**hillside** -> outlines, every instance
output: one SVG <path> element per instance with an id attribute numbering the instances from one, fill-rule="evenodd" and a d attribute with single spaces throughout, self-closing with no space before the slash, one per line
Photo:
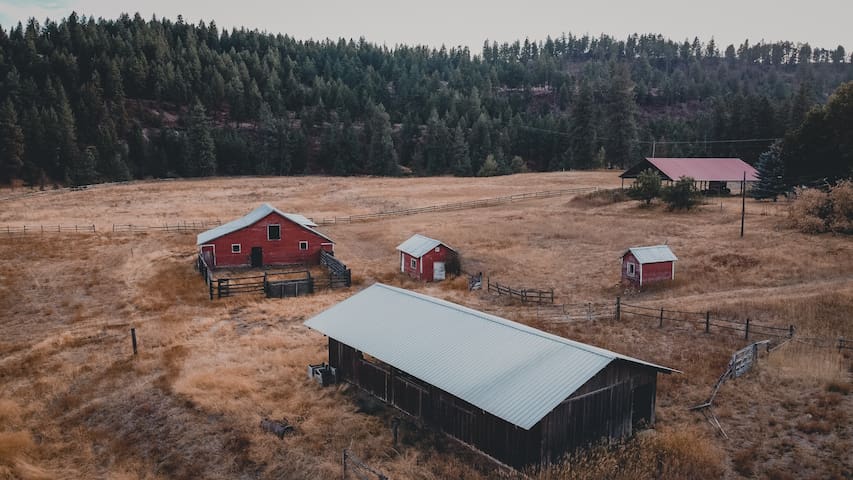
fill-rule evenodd
<path id="1" fill-rule="evenodd" d="M 527 169 L 542 171 L 629 165 L 652 152 L 650 142 L 676 140 L 683 143 L 655 145 L 656 155 L 740 156 L 753 163 L 774 138 L 799 125 L 812 105 L 823 102 L 841 82 L 853 79 L 853 65 L 843 47 L 821 48 L 785 42 L 717 46 L 712 39 L 675 41 L 651 33 L 622 39 L 564 34 L 540 42 L 484 43 L 482 50 L 398 45 L 392 48 L 352 39 L 313 41 L 249 30 L 220 30 L 214 22 L 191 24 L 184 21 L 125 15 L 113 20 L 73 15 L 41 25 L 35 20 L 0 30 L 0 145 L 3 149 L 0 182 L 20 180 L 32 185 L 77 184 L 151 177 L 265 174 L 286 175 L 310 173 L 396 175 L 406 171 L 419 175 L 453 173 L 461 176 L 498 174 Z M 737 143 L 707 143 L 735 139 L 751 140 Z"/>

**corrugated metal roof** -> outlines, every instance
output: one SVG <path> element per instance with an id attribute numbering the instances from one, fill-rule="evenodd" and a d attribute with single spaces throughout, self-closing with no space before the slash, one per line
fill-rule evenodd
<path id="1" fill-rule="evenodd" d="M 209 242 L 227 234 L 249 226 L 259 221 L 271 213 L 276 213 L 299 225 L 315 234 L 332 242 L 330 238 L 312 228 L 318 225 L 302 215 L 283 212 L 273 207 L 269 203 L 264 203 L 243 217 L 232 221 L 201 233 L 197 235 L 197 244 L 200 245 Z"/>
<path id="2" fill-rule="evenodd" d="M 395 248 L 414 257 L 419 258 L 434 248 L 440 245 L 444 245 L 451 250 L 454 250 L 442 242 L 419 234 L 416 234 L 411 237 L 399 245 Z"/>
<path id="3" fill-rule="evenodd" d="M 624 178 L 635 178 L 642 171 L 652 166 L 659 170 L 667 180 L 677 180 L 682 177 L 690 177 L 697 181 L 742 181 L 745 172 L 747 181 L 753 182 L 758 180 L 757 171 L 751 166 L 738 158 L 647 158 L 642 162 L 629 169 L 620 176 Z"/>
<path id="4" fill-rule="evenodd" d="M 418 293 L 377 283 L 306 321 L 305 325 L 341 342 L 357 349 L 445 391 L 519 427 L 529 429 L 613 360 L 620 359 L 668 372 L 673 370 L 560 337 L 511 321 Z"/>
<path id="5" fill-rule="evenodd" d="M 640 264 L 657 263 L 662 262 L 677 261 L 678 259 L 667 245 L 656 245 L 658 246 L 637 247 L 633 247 L 624 252 L 623 256 L 629 252 L 631 252 Z"/>

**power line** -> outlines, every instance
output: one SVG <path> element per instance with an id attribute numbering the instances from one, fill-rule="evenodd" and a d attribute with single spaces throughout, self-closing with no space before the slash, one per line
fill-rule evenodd
<path id="1" fill-rule="evenodd" d="M 760 138 L 742 139 L 720 140 L 704 140 L 682 141 L 658 141 L 654 140 L 648 141 L 639 140 L 635 143 L 642 144 L 655 144 L 660 145 L 683 144 L 708 144 L 731 143 L 765 142 L 781 140 L 778 136 L 777 138 Z M 536 131 L 569 137 L 572 137 L 569 133 L 529 126 L 520 126 L 521 129 Z M 607 141 L 612 139 L 604 137 L 596 137 L 597 140 L 603 140 Z"/>

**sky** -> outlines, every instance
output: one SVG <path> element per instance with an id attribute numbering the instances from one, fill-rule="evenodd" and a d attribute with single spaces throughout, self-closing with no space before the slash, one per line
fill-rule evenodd
<path id="1" fill-rule="evenodd" d="M 718 0 L 711 2 L 684 0 L 549 0 L 508 2 L 501 0 L 348 0 L 278 0 L 233 0 L 227 1 L 181 0 L 0 0 L 0 24 L 5 29 L 33 16 L 41 22 L 46 18 L 61 19 L 74 10 L 80 15 L 115 18 L 124 12 L 132 14 L 138 12 L 147 19 L 154 15 L 175 19 L 180 13 L 188 23 L 214 20 L 220 28 L 244 27 L 275 33 L 288 34 L 298 39 L 359 38 L 391 47 L 397 44 L 441 46 L 467 46 L 479 54 L 485 39 L 508 42 L 527 37 L 536 41 L 566 33 L 599 35 L 603 32 L 621 39 L 632 33 L 658 33 L 677 41 L 699 37 L 704 43 L 713 36 L 718 46 L 737 45 L 746 40 L 809 42 L 813 47 L 832 48 L 842 44 L 849 52 L 853 46 L 853 0 L 813 0 L 795 3 L 788 0 Z"/>

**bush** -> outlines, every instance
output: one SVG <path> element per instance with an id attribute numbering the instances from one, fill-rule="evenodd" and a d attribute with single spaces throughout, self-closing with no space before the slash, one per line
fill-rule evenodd
<path id="1" fill-rule="evenodd" d="M 650 204 L 651 200 L 659 196 L 661 192 L 661 178 L 657 172 L 649 168 L 640 173 L 635 181 L 628 191 L 628 195 L 633 199 L 645 201 L 646 206 Z"/>
<path id="2" fill-rule="evenodd" d="M 825 192 L 819 189 L 795 189 L 796 197 L 789 210 L 789 222 L 790 226 L 804 233 L 817 233 L 832 232 L 848 234 L 853 233 L 853 181 L 847 180 L 838 183 Z"/>
<path id="3" fill-rule="evenodd" d="M 688 177 L 682 177 L 673 185 L 662 189 L 662 198 L 667 204 L 670 210 L 682 209 L 687 210 L 691 209 L 699 204 L 701 195 L 695 186 L 695 179 Z"/>

